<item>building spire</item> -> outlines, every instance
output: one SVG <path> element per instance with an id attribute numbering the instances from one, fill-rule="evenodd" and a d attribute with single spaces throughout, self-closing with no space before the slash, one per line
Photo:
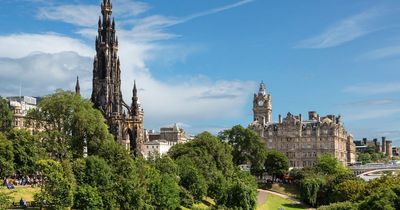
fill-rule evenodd
<path id="1" fill-rule="evenodd" d="M 76 84 L 75 89 L 76 96 L 77 95 L 81 96 L 80 95 L 80 89 L 79 80 L 79 76 L 77 76 Z"/>
<path id="2" fill-rule="evenodd" d="M 265 85 L 263 81 L 261 81 L 259 88 L 259 93 L 263 94 L 264 96 L 266 93 L 266 89 Z"/>
<path id="3" fill-rule="evenodd" d="M 136 81 L 134 81 L 133 92 L 132 90 L 133 94 L 132 99 L 131 111 L 131 115 L 133 116 L 137 116 L 139 108 L 138 96 L 137 95 Z"/>

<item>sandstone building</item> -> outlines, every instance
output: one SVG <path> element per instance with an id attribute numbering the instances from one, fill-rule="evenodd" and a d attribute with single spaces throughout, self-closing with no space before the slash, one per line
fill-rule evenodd
<path id="1" fill-rule="evenodd" d="M 366 138 L 361 139 L 363 140 L 355 140 L 354 142 L 356 146 L 356 151 L 359 152 L 364 152 L 370 148 L 374 148 L 375 152 L 380 152 L 387 155 L 390 158 L 394 157 L 393 156 L 393 149 L 392 142 L 391 140 L 387 140 L 386 137 L 382 137 L 380 143 L 377 138 L 372 139 L 374 140 L 369 140 Z"/>
<path id="2" fill-rule="evenodd" d="M 112 19 L 112 5 L 110 0 L 103 0 L 101 7 L 102 16 L 98 22 L 98 34 L 96 38 L 96 54 L 94 58 L 93 69 L 93 87 L 91 99 L 95 107 L 102 112 L 107 122 L 111 134 L 113 134 L 116 140 L 127 148 L 131 150 L 134 154 L 138 154 L 145 140 L 144 121 L 144 112 L 140 105 L 137 93 L 136 84 L 133 85 L 133 95 L 130 107 L 123 99 L 121 88 L 121 78 L 120 61 L 118 55 L 118 39 L 116 35 L 116 25 L 114 19 Z"/>
<path id="3" fill-rule="evenodd" d="M 258 94 L 254 94 L 253 109 L 254 120 L 249 127 L 258 133 L 264 140 L 267 149 L 275 149 L 281 151 L 288 156 L 290 167 L 305 167 L 312 166 L 316 160 L 317 156 L 325 153 L 329 153 L 333 155 L 344 165 L 349 162 L 355 162 L 355 146 L 353 142 L 353 137 L 346 130 L 343 125 L 341 116 L 330 115 L 324 116 L 320 116 L 314 111 L 309 112 L 308 119 L 303 119 L 301 114 L 297 116 L 288 113 L 283 119 L 280 114 L 278 122 L 272 122 L 272 99 L 271 94 L 266 93 L 265 83 L 261 82 Z"/>
<path id="4" fill-rule="evenodd" d="M 13 117 L 12 124 L 13 127 L 19 129 L 26 129 L 32 132 L 34 131 L 34 126 L 28 126 L 27 123 L 26 116 L 29 110 L 37 108 L 37 98 L 28 96 L 15 96 L 11 97 L 7 97 L 6 99 L 10 108 L 12 112 Z"/>

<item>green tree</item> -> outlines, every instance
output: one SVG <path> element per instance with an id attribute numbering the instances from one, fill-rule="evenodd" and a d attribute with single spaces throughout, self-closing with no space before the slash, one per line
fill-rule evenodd
<path id="1" fill-rule="evenodd" d="M 14 160 L 13 145 L 11 141 L 7 140 L 7 139 L 4 134 L 3 135 L 0 131 L 0 176 L 3 177 L 12 175 L 14 173 L 13 160 Z"/>
<path id="2" fill-rule="evenodd" d="M 12 117 L 13 119 L 12 113 L 6 100 L 4 99 L 0 96 L 0 132 L 7 132 L 11 130 L 12 128 Z"/>
<path id="3" fill-rule="evenodd" d="M 196 167 L 189 161 L 184 159 L 180 159 L 178 162 L 179 167 L 180 185 L 184 187 L 186 189 L 192 194 L 194 199 L 198 201 L 201 201 L 203 197 L 207 194 L 207 184 L 204 178 L 200 173 Z"/>
<path id="4" fill-rule="evenodd" d="M 219 134 L 219 138 L 223 141 L 227 142 L 231 145 L 233 149 L 232 151 L 233 161 L 235 165 L 238 165 L 250 163 L 251 165 L 251 170 L 253 174 L 259 174 L 263 172 L 264 162 L 266 155 L 265 145 L 263 144 L 260 136 L 252 130 L 248 128 L 244 128 L 240 125 L 236 125 L 230 129 L 224 131 Z"/>
<path id="5" fill-rule="evenodd" d="M 40 206 L 46 205 L 52 207 L 56 209 L 67 209 L 71 207 L 73 203 L 74 187 L 76 183 L 72 183 L 69 177 L 73 176 L 71 174 L 67 174 L 69 170 L 65 170 L 60 163 L 53 160 L 41 160 L 37 162 L 37 166 L 44 179 L 43 183 L 41 183 L 41 192 L 35 195 L 35 201 L 42 205 Z"/>
<path id="6" fill-rule="evenodd" d="M 357 160 L 358 162 L 362 162 L 362 164 L 369 163 L 371 162 L 371 155 L 368 153 L 358 153 L 357 156 Z"/>
<path id="7" fill-rule="evenodd" d="M 302 200 L 314 207 L 318 205 L 318 193 L 323 185 L 325 184 L 325 180 L 321 177 L 312 176 L 302 179 L 299 186 L 300 188 L 300 196 Z"/>
<path id="8" fill-rule="evenodd" d="M 332 155 L 327 153 L 317 157 L 317 160 L 313 168 L 317 171 L 315 172 L 321 173 L 327 175 L 332 175 L 340 173 L 344 173 L 346 172 L 346 168 Z"/>
<path id="9" fill-rule="evenodd" d="M 74 202 L 74 208 L 83 210 L 102 209 L 103 209 L 103 203 L 102 199 L 99 194 L 96 187 L 93 187 L 85 184 L 83 185 L 78 187 L 74 197 L 75 197 Z"/>
<path id="10" fill-rule="evenodd" d="M 40 159 L 45 157 L 45 152 L 36 136 L 31 135 L 29 131 L 25 130 L 18 129 L 14 129 L 9 132 L 8 138 L 12 140 L 13 145 L 14 157 L 14 167 L 17 174 L 25 175 L 29 175 L 36 172 L 35 163 Z"/>
<path id="11" fill-rule="evenodd" d="M 364 181 L 360 180 L 353 180 L 349 179 L 342 182 L 335 186 L 334 190 L 335 198 L 336 196 L 336 201 L 342 201 L 340 202 L 347 201 L 356 201 L 362 195 L 365 185 Z"/>
<path id="12" fill-rule="evenodd" d="M 335 203 L 330 205 L 324 206 L 319 207 L 318 210 L 358 210 L 358 204 L 356 203 L 346 202 L 343 202 L 339 203 Z"/>
<path id="13" fill-rule="evenodd" d="M 4 210 L 8 209 L 11 205 L 12 201 L 11 197 L 9 196 L 4 192 L 0 192 L 0 210 Z"/>
<path id="14" fill-rule="evenodd" d="M 257 186 L 256 181 L 254 176 L 247 172 L 237 171 L 234 177 L 230 178 L 227 182 L 226 190 L 224 194 L 216 200 L 219 205 L 226 207 L 230 209 L 255 209 L 257 197 Z"/>
<path id="15" fill-rule="evenodd" d="M 108 131 L 107 126 L 102 115 L 98 110 L 94 109 L 92 103 L 88 100 L 84 99 L 72 92 L 67 92 L 60 90 L 51 95 L 44 97 L 42 101 L 38 104 L 38 108 L 30 111 L 28 114 L 30 124 L 45 129 L 41 134 L 42 141 L 46 143 L 46 147 L 47 151 L 53 158 L 61 161 L 73 157 L 83 157 L 84 149 L 86 146 L 89 154 L 98 154 L 99 146 L 112 138 Z"/>
<path id="16" fill-rule="evenodd" d="M 180 188 L 175 177 L 169 174 L 162 174 L 157 177 L 158 178 L 153 179 L 150 185 L 150 193 L 154 196 L 154 200 L 151 204 L 157 208 L 155 209 L 175 209 L 179 207 L 180 201 L 179 192 L 180 194 Z"/>
<path id="17" fill-rule="evenodd" d="M 277 176 L 280 176 L 284 174 L 288 170 L 289 166 L 289 161 L 286 155 L 279 151 L 275 150 L 270 150 L 272 151 L 268 151 L 265 161 L 265 170 L 268 174 L 272 176 L 273 180 L 274 181 L 275 181 Z"/>

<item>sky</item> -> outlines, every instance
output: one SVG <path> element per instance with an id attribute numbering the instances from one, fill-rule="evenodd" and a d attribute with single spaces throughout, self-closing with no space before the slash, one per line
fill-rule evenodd
<path id="1" fill-rule="evenodd" d="M 285 115 L 289 112 L 306 116 L 308 111 L 317 111 L 320 115 L 341 114 L 346 128 L 356 139 L 386 136 L 394 141 L 395 146 L 400 144 L 400 2 L 387 0 L 335 0 L 279 1 L 257 0 L 150 0 L 146 1 L 126 0 L 112 0 L 119 44 L 119 55 L 121 59 L 122 89 L 125 101 L 130 101 L 133 81 L 137 82 L 140 100 L 145 112 L 145 128 L 154 130 L 176 123 L 193 135 L 205 130 L 215 133 L 239 123 L 246 127 L 252 120 L 252 97 L 262 79 L 265 83 L 268 91 L 272 94 L 273 120 L 277 121 L 279 114 Z M 0 39 L 0 96 L 20 95 L 41 96 L 53 93 L 58 88 L 73 90 L 76 76 L 80 76 L 81 90 L 84 97 L 90 97 L 97 20 L 100 14 L 100 0 L 1 0 L 2 5 Z"/>

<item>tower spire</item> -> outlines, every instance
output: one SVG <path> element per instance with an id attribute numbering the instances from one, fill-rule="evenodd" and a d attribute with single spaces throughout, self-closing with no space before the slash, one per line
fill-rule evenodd
<path id="1" fill-rule="evenodd" d="M 261 81 L 259 88 L 259 93 L 265 95 L 266 93 L 266 89 L 265 85 L 263 81 Z"/>
<path id="2" fill-rule="evenodd" d="M 76 96 L 77 95 L 81 96 L 80 95 L 80 87 L 79 80 L 79 76 L 77 76 L 76 84 L 75 89 Z"/>

